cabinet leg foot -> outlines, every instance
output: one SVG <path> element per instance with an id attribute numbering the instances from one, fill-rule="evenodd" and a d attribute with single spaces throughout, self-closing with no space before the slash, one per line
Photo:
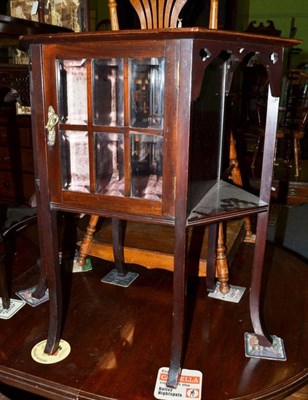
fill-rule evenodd
<path id="1" fill-rule="evenodd" d="M 46 274 L 40 260 L 38 261 L 40 268 L 40 272 L 39 281 L 37 286 L 35 290 L 32 294 L 32 297 L 39 299 L 43 297 L 46 291 L 47 287 L 47 281 Z"/>
<path id="2" fill-rule="evenodd" d="M 249 303 L 250 315 L 254 332 L 258 339 L 259 345 L 266 347 L 272 347 L 272 339 L 265 328 L 260 310 L 261 308 L 260 304 L 262 276 L 265 252 L 266 236 L 266 232 L 268 220 L 268 212 L 266 213 L 261 213 L 258 215 L 257 224 L 256 241 L 254 253 L 254 259 L 252 268 L 252 272 Z"/>
<path id="3" fill-rule="evenodd" d="M 86 259 L 87 255 L 88 256 L 93 239 L 93 238 L 99 218 L 99 216 L 97 215 L 91 215 L 90 218 L 86 233 L 80 245 L 79 254 L 77 261 L 78 264 L 81 268 L 84 264 L 85 266 Z"/>
<path id="4" fill-rule="evenodd" d="M 166 386 L 172 388 L 176 388 L 178 384 L 178 380 L 181 372 L 181 369 L 179 365 L 170 365 Z"/>
<path id="5" fill-rule="evenodd" d="M 275 335 L 271 336 L 272 341 L 269 346 L 261 344 L 260 337 L 254 333 L 248 333 L 246 332 L 244 336 L 245 344 L 245 355 L 248 357 L 277 360 L 284 361 L 286 360 L 286 355 L 283 340 Z"/>
<path id="6" fill-rule="evenodd" d="M 58 337 L 57 339 L 53 338 L 48 338 L 47 341 L 44 351 L 44 353 L 51 355 L 53 355 L 59 348 L 59 344 L 60 340 Z"/>

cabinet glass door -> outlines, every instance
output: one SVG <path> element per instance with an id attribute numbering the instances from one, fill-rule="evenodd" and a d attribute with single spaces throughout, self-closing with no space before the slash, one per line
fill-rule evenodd
<path id="1" fill-rule="evenodd" d="M 165 63 L 163 58 L 87 58 L 79 60 L 71 59 L 57 59 L 57 90 L 60 133 L 62 190 L 84 193 L 162 201 L 163 167 L 164 87 Z"/>

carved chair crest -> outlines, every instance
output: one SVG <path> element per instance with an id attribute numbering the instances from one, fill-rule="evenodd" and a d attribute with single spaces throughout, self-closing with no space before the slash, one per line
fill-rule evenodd
<path id="1" fill-rule="evenodd" d="M 137 13 L 140 20 L 141 28 L 142 29 L 173 28 L 177 27 L 178 22 L 178 18 L 181 11 L 187 0 L 130 0 Z"/>

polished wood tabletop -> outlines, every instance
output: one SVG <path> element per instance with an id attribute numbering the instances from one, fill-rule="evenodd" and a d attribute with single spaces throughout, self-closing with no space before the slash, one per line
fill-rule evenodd
<path id="1" fill-rule="evenodd" d="M 93 258 L 93 271 L 74 274 L 64 272 L 66 306 L 65 311 L 65 323 L 62 336 L 71 346 L 71 354 L 60 363 L 49 365 L 38 364 L 31 357 L 31 348 L 47 337 L 48 325 L 48 302 L 34 308 L 27 305 L 10 320 L 0 320 L 0 381 L 5 383 L 51 399 L 91 399 L 142 400 L 155 399 L 153 395 L 157 373 L 160 367 L 168 366 L 171 330 L 172 290 L 172 272 L 155 269 L 150 270 L 134 265 L 129 265 L 129 269 L 140 273 L 137 279 L 128 289 L 101 283 L 101 279 L 113 268 L 112 264 Z M 243 399 L 281 399 L 303 386 L 308 378 L 308 347 L 307 342 L 308 324 L 307 313 L 308 295 L 307 286 L 308 271 L 307 264 L 285 250 L 268 245 L 266 256 L 264 298 L 264 318 L 269 330 L 284 339 L 287 357 L 286 362 L 246 358 L 244 352 L 244 332 L 251 331 L 248 308 L 248 288 L 239 304 L 221 301 L 207 297 L 204 278 L 193 278 L 189 279 L 188 326 L 189 339 L 183 368 L 199 370 L 203 373 L 203 399 L 210 400 Z M 15 262 L 13 291 L 31 286 L 37 282 L 38 268 L 34 266 L 39 251 L 28 237 L 24 237 Z M 245 286 L 249 284 L 254 244 L 242 244 L 231 269 L 231 284 Z"/>

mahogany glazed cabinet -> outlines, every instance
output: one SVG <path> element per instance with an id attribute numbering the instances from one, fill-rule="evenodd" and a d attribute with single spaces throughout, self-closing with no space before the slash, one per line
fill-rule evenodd
<path id="1" fill-rule="evenodd" d="M 32 80 L 31 84 L 38 218 L 42 261 L 47 275 L 50 297 L 50 321 L 48 338 L 45 352 L 52 353 L 58 348 L 62 321 L 61 284 L 58 257 L 56 218 L 57 211 L 94 214 L 110 217 L 115 221 L 134 221 L 174 226 L 175 230 L 172 343 L 168 385 L 175 388 L 181 367 L 185 326 L 186 267 L 187 261 L 187 232 L 189 228 L 207 224 L 210 231 L 207 274 L 207 288 L 213 291 L 215 274 L 215 247 L 218 222 L 257 214 L 257 227 L 250 296 L 250 310 L 253 329 L 261 345 L 270 348 L 272 340 L 262 325 L 259 312 L 260 290 L 271 188 L 274 147 L 284 48 L 293 46 L 298 41 L 198 28 L 118 31 L 113 32 L 46 35 L 23 37 L 22 42 L 30 47 Z M 270 84 L 261 187 L 258 197 L 223 180 L 224 152 L 230 131 L 228 112 L 228 100 L 233 73 L 239 65 L 257 61 L 267 68 Z M 121 246 L 120 224 L 114 222 L 114 250 L 117 255 Z"/>

